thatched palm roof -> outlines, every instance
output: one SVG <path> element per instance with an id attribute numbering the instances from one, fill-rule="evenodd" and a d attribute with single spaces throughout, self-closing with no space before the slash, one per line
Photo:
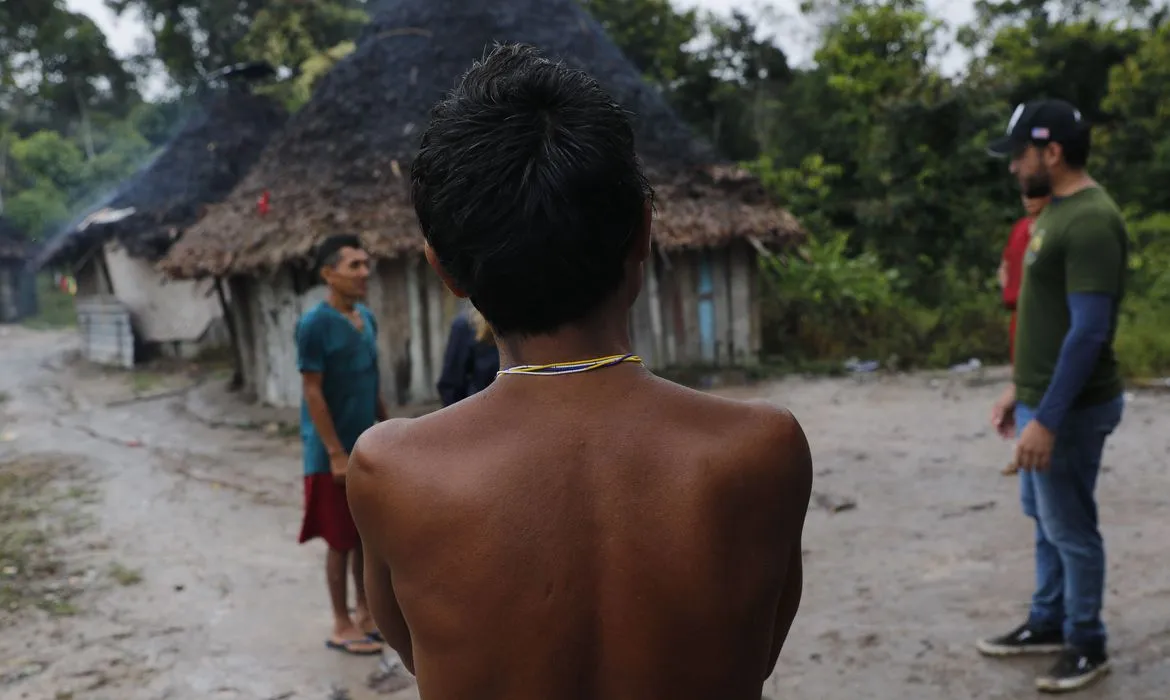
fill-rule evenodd
<path id="1" fill-rule="evenodd" d="M 765 240 L 783 239 L 801 232 L 793 216 L 769 203 L 758 181 L 723 163 L 692 134 L 655 89 L 646 83 L 590 15 L 571 0 L 394 0 L 366 28 L 354 52 L 323 77 L 311 101 L 291 118 L 285 130 L 267 147 L 258 164 L 227 201 L 217 206 L 176 245 L 161 264 L 169 273 L 181 277 L 249 273 L 305 258 L 322 238 L 342 231 L 362 234 L 375 256 L 389 257 L 421 250 L 422 240 L 408 194 L 408 170 L 431 107 L 494 42 L 524 42 L 597 77 L 616 100 L 635 114 L 639 149 L 658 194 L 657 242 L 665 248 L 716 245 L 747 234 Z M 262 216 L 256 204 L 267 193 L 270 209 Z"/>
<path id="2" fill-rule="evenodd" d="M 153 260 L 161 258 L 185 229 L 200 218 L 209 204 L 223 200 L 253 165 L 270 139 L 284 124 L 288 115 L 281 106 L 269 98 L 234 89 L 216 94 L 190 117 L 175 138 L 146 165 L 120 185 L 113 196 L 81 217 L 50 241 L 38 258 L 39 265 L 64 263 L 73 260 L 105 241 L 116 238 L 132 256 Z"/>
<path id="3" fill-rule="evenodd" d="M 23 261 L 30 257 L 36 246 L 7 218 L 0 216 L 0 261 Z"/>

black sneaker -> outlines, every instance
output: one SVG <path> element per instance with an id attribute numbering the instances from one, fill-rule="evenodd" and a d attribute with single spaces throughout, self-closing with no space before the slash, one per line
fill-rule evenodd
<path id="1" fill-rule="evenodd" d="M 976 646 L 979 652 L 987 656 L 1000 657 L 1027 655 L 1054 654 L 1064 651 L 1063 634 L 1060 630 L 1042 632 L 1034 630 L 1026 623 L 1008 634 L 998 637 L 978 641 Z"/>
<path id="2" fill-rule="evenodd" d="M 1085 688 L 1109 673 L 1111 669 L 1107 654 L 1091 654 L 1075 648 L 1068 648 L 1063 651 L 1059 660 L 1050 671 L 1037 679 L 1036 684 L 1038 690 L 1049 693 L 1059 693 L 1076 691 Z"/>

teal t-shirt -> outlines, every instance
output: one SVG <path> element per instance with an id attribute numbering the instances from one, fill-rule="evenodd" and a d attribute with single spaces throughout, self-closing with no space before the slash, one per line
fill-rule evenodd
<path id="1" fill-rule="evenodd" d="M 349 453 L 363 432 L 377 422 L 377 407 L 379 387 L 375 320 L 368 308 L 360 304 L 356 307 L 364 321 L 361 331 L 340 312 L 325 302 L 321 302 L 300 317 L 296 329 L 297 364 L 300 372 L 317 372 L 322 374 L 322 391 L 342 447 Z M 301 414 L 304 472 L 306 476 L 330 472 L 329 457 L 308 412 L 307 402 L 302 398 Z"/>

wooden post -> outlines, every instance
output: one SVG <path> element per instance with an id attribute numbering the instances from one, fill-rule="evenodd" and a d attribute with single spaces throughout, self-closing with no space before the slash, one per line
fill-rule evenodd
<path id="1" fill-rule="evenodd" d="M 727 248 L 714 248 L 710 251 L 711 263 L 711 272 L 713 280 L 712 295 L 714 310 L 714 321 L 715 349 L 714 358 L 716 366 L 726 366 L 735 364 L 731 349 L 733 344 L 731 334 L 730 275 L 730 262 Z"/>
<path id="2" fill-rule="evenodd" d="M 668 364 L 665 354 L 665 343 L 663 325 L 661 313 L 661 305 L 662 301 L 656 271 L 656 260 L 653 253 L 646 262 L 647 292 L 649 296 L 649 311 L 652 340 L 656 365 L 662 367 Z"/>
<path id="3" fill-rule="evenodd" d="M 243 384 L 243 360 L 236 320 L 230 310 L 226 298 L 221 277 L 215 276 L 214 281 L 215 289 L 222 313 L 226 323 L 235 361 L 235 366 L 229 389 L 233 391 L 239 390 Z"/>
<path id="4" fill-rule="evenodd" d="M 751 266 L 757 262 L 753 251 L 746 245 L 737 242 L 731 247 L 730 268 L 731 279 L 730 286 L 730 315 L 733 351 L 736 364 L 753 364 L 756 358 L 751 354 L 751 341 L 752 305 L 753 295 L 751 286 L 753 277 Z"/>
<path id="5" fill-rule="evenodd" d="M 427 391 L 427 385 L 426 334 L 426 315 L 425 300 L 422 295 L 419 271 L 419 259 L 415 256 L 406 256 L 405 265 L 409 319 L 410 387 L 410 403 L 420 401 Z"/>

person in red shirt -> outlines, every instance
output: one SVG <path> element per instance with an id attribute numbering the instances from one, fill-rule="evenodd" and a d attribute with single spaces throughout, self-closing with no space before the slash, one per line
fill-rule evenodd
<path id="1" fill-rule="evenodd" d="M 1019 296 L 1023 273 L 1024 258 L 1031 238 L 1031 230 L 1034 220 L 1048 203 L 1048 197 L 1030 198 L 1023 195 L 1022 200 L 1026 215 L 1015 223 L 1003 252 L 998 276 L 1002 291 L 1003 304 L 1011 313 L 1009 332 L 1010 344 L 1010 357 L 1014 364 L 1014 353 L 1016 322 L 1016 307 Z"/>

